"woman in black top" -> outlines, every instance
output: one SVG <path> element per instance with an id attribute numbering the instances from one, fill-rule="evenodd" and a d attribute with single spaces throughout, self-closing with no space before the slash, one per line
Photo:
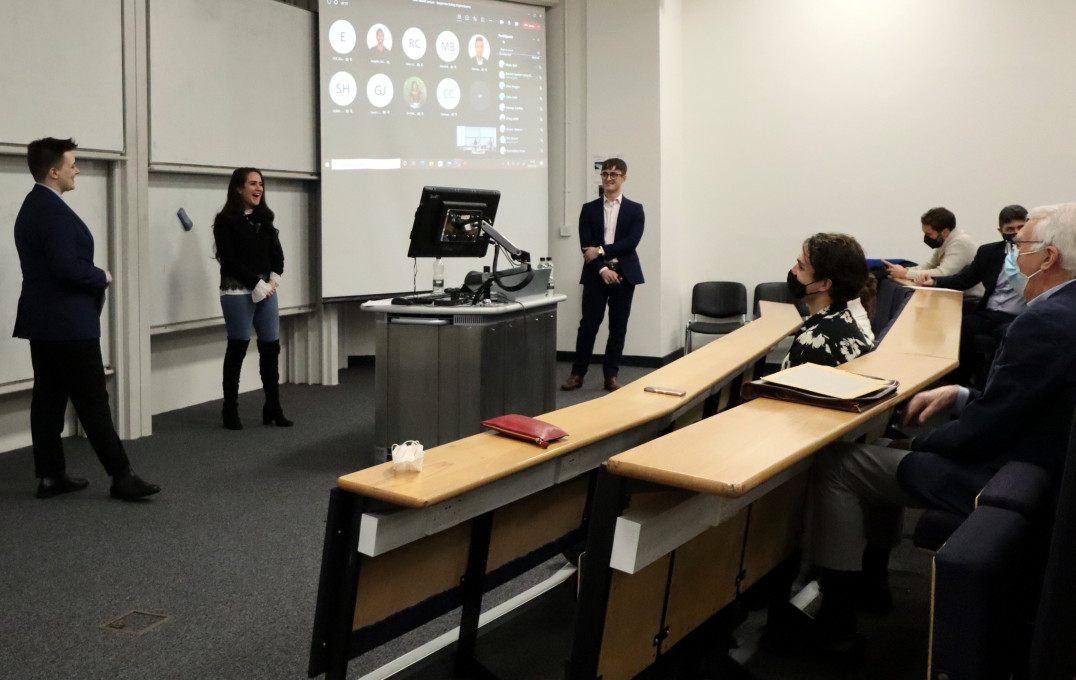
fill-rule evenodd
<path id="1" fill-rule="evenodd" d="M 215 253 L 220 265 L 220 298 L 227 329 L 228 341 L 223 368 L 223 424 L 227 429 L 240 430 L 242 426 L 238 413 L 238 395 L 241 370 L 253 327 L 258 337 L 259 364 L 265 398 L 262 423 L 288 427 L 294 424 L 284 416 L 279 399 L 279 313 L 276 293 L 283 272 L 284 260 L 277 229 L 273 225 L 274 214 L 265 203 L 262 173 L 254 168 L 238 168 L 233 173 L 229 184 L 226 204 L 214 221 Z"/>
<path id="2" fill-rule="evenodd" d="M 803 299 L 811 314 L 797 333 L 782 367 L 787 368 L 809 362 L 829 366 L 837 366 L 873 349 L 873 343 L 868 339 L 848 308 L 848 301 L 859 298 L 869 313 L 873 308 L 875 293 L 875 281 L 869 272 L 863 250 L 854 238 L 845 234 L 819 233 L 807 239 L 787 279 L 789 290 L 793 297 Z"/>

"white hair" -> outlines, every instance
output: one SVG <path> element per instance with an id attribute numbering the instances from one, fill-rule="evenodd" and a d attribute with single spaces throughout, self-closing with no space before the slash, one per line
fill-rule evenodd
<path id="1" fill-rule="evenodd" d="M 1038 220 L 1034 226 L 1035 238 L 1042 241 L 1042 246 L 1052 245 L 1058 250 L 1060 257 L 1060 266 L 1065 271 L 1076 274 L 1076 203 L 1059 204 L 1037 207 L 1028 212 L 1027 221 Z"/>

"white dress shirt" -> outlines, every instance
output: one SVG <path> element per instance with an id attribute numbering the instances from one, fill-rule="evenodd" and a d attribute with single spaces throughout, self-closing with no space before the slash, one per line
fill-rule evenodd
<path id="1" fill-rule="evenodd" d="M 621 192 L 615 199 L 603 199 L 604 217 L 604 243 L 609 244 L 615 241 L 616 226 L 623 196 Z M 617 264 L 617 259 L 613 258 L 609 258 L 605 260 L 607 264 Z"/>

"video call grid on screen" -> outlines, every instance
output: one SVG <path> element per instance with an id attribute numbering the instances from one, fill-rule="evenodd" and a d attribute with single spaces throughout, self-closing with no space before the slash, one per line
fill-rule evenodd
<path id="1" fill-rule="evenodd" d="M 544 10 L 497 1 L 453 2 L 438 0 L 325 0 L 320 16 L 321 38 L 322 157 L 326 171 L 407 169 L 412 168 L 476 168 L 545 167 L 546 158 L 546 100 Z"/>

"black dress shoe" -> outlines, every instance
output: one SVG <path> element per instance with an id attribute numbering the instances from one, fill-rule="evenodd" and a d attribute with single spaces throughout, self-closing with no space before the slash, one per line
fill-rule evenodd
<path id="1" fill-rule="evenodd" d="M 49 498 L 66 493 L 78 491 L 86 488 L 89 483 L 86 479 L 73 477 L 64 474 L 60 476 L 40 478 L 39 484 L 36 495 L 39 498 Z"/>
<path id="2" fill-rule="evenodd" d="M 157 493 L 162 489 L 156 484 L 148 483 L 132 472 L 128 473 L 114 477 L 110 490 L 110 495 L 114 498 L 131 501 L 138 500 Z"/>

